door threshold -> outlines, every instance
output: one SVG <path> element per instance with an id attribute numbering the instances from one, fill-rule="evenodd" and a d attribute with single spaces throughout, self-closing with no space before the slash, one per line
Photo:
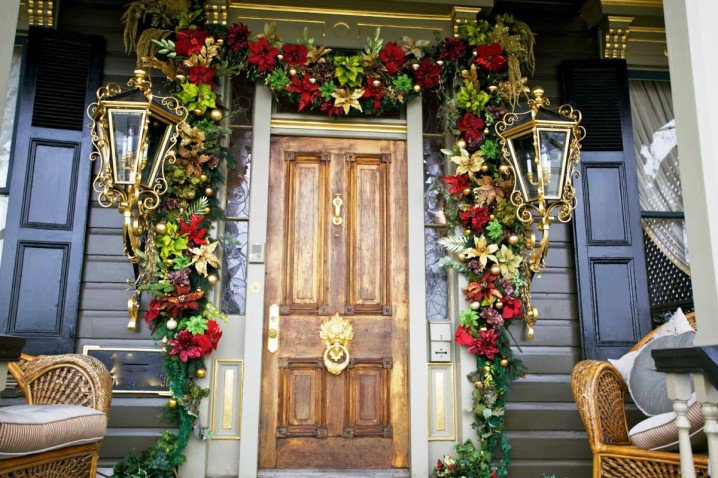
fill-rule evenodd
<path id="1" fill-rule="evenodd" d="M 406 478 L 410 477 L 410 473 L 409 469 L 265 469 L 258 472 L 258 478 L 358 478 Z"/>

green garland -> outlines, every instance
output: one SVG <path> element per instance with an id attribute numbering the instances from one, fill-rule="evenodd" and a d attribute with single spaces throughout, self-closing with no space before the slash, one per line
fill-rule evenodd
<path id="1" fill-rule="evenodd" d="M 425 92 L 434 91 L 443 99 L 440 114 L 448 131 L 460 137 L 454 150 L 446 150 L 457 170 L 439 188 L 448 225 L 459 232 L 440 240 L 450 254 L 441 263 L 462 273 L 469 283 L 464 292 L 471 307 L 462 313 L 456 341 L 477 356 L 477 371 L 467 377 L 474 385 L 473 397 L 477 446 L 470 440 L 456 447 L 458 458 L 444 457 L 435 468 L 434 477 L 506 477 L 510 447 L 503 431 L 508 384 L 523 373 L 524 367 L 512 354 L 506 328 L 511 320 L 521 320 L 526 310 L 528 293 L 522 261 L 524 232 L 509 198 L 513 182 L 508 168 L 503 164 L 494 125 L 523 92 L 525 78 L 520 70 L 533 67 L 533 36 L 526 25 L 506 16 L 461 25 L 457 36 L 432 45 L 405 37 L 400 43 L 384 42 L 378 28 L 361 52 L 338 54 L 315 44 L 306 31 L 296 44 L 285 44 L 272 23 L 254 37 L 242 23 L 228 27 L 206 23 L 203 0 L 137 0 L 129 5 L 124 17 L 126 46 L 137 50 L 139 65 L 158 69 L 170 80 L 176 98 L 191 112 L 187 127 L 181 130 L 176 163 L 167 167 L 168 190 L 152 220 L 157 227 L 148 234 L 143 263 L 144 289 L 154 296 L 145 317 L 154 338 L 165 346 L 164 369 L 172 395 L 165 412 L 178 428 L 176 435 L 166 430 L 152 448 L 129 455 L 114 467 L 116 477 L 170 478 L 185 460 L 184 450 L 192 434 L 207 439 L 211 432 L 199 425 L 199 402 L 210 393 L 194 381 L 207 373 L 202 359 L 216 349 L 222 314 L 206 301 L 210 289 L 217 281 L 216 241 L 207 236 L 213 220 L 223 218 L 213 192 L 222 184 L 220 164 L 233 162 L 222 142 L 230 132 L 221 125 L 223 110 L 214 90 L 218 77 L 241 77 L 248 81 L 265 83 L 279 101 L 295 105 L 298 111 L 322 112 L 330 116 L 383 115 Z M 496 447 L 502 452 L 498 468 L 491 465 Z"/>

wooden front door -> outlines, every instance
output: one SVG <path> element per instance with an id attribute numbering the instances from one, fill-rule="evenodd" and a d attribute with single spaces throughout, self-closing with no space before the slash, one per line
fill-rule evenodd
<path id="1" fill-rule="evenodd" d="M 260 437 L 260 468 L 408 468 L 409 435 L 407 354 L 408 350 L 406 158 L 404 141 L 282 137 L 273 137 L 271 148 L 266 273 L 263 371 Z M 354 337 L 346 343 L 349 361 L 340 347 L 333 348 L 326 365 L 324 358 L 327 347 L 319 335 L 323 323 L 331 319 L 350 322 Z M 329 371 L 333 364 L 347 364 L 336 376 Z M 279 330 L 273 347 L 272 338 L 275 328 Z"/>

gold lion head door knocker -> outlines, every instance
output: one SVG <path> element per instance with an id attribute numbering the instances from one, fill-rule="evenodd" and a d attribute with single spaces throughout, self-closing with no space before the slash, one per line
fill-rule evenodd
<path id="1" fill-rule="evenodd" d="M 341 317 L 337 312 L 333 317 L 327 317 L 323 319 L 320 331 L 320 338 L 323 342 L 326 348 L 323 357 L 323 361 L 326 368 L 332 375 L 338 375 L 349 366 L 350 358 L 348 347 L 353 337 L 353 328 L 349 319 Z"/>

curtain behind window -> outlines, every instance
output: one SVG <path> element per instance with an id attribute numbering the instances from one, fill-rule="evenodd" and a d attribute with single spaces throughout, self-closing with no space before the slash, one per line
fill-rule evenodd
<path id="1" fill-rule="evenodd" d="M 642 211 L 663 212 L 683 212 L 683 206 L 679 170 L 677 144 L 670 83 L 666 81 L 638 80 L 631 80 L 629 86 L 634 137 L 634 144 L 638 175 L 640 207 Z M 688 253 L 683 220 L 670 220 L 654 218 L 643 218 L 642 223 L 645 231 L 671 262 L 684 272 L 690 274 Z"/>

